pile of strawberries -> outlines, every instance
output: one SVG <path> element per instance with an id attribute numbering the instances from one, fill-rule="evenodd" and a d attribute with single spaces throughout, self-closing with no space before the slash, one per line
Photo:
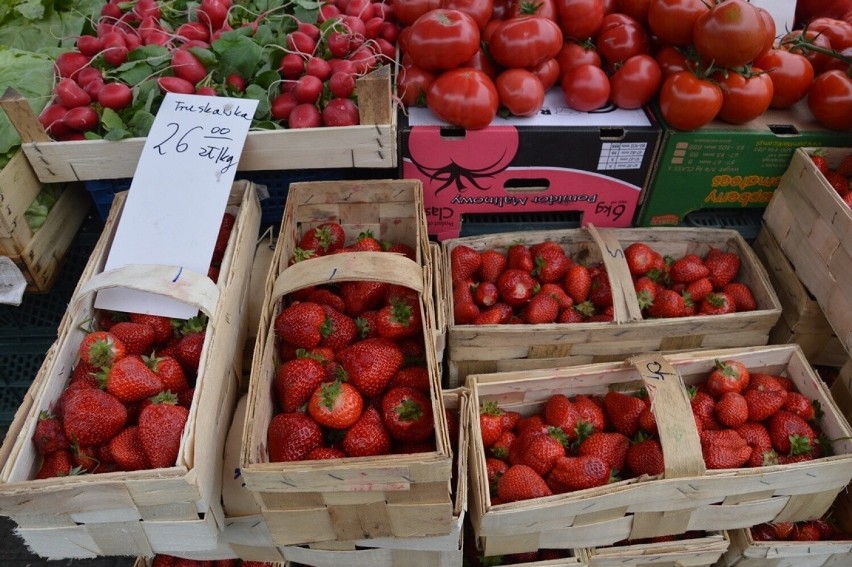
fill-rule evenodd
<path id="1" fill-rule="evenodd" d="M 718 362 L 705 381 L 694 388 L 691 404 L 701 443 L 705 465 L 711 469 L 722 469 L 765 466 L 806 461 L 828 455 L 831 449 L 817 423 L 821 416 L 819 404 L 798 392 L 792 380 L 785 376 L 749 371 L 741 361 L 731 359 Z"/>
<path id="2" fill-rule="evenodd" d="M 182 558 L 165 554 L 159 554 L 154 557 L 151 567 L 277 567 L 278 563 L 259 561 L 255 561 L 236 559 L 204 560 L 199 560 Z"/>
<path id="3" fill-rule="evenodd" d="M 271 420 L 267 433 L 270 461 L 278 462 L 435 451 L 434 423 L 419 294 L 415 290 L 385 282 L 367 281 L 347 281 L 340 283 L 307 287 L 288 295 L 274 325 L 280 362 L 274 378 L 273 393 L 280 411 Z M 307 231 L 300 239 L 293 261 L 346 251 L 369 250 L 402 251 L 400 246 L 383 246 L 370 235 L 360 234 L 356 243 L 346 246 L 344 230 L 337 223 L 326 223 Z M 448 420 L 458 420 L 448 413 Z"/>
<path id="4" fill-rule="evenodd" d="M 757 542 L 764 541 L 850 541 L 852 536 L 837 525 L 833 508 L 822 518 L 811 520 L 795 522 L 776 522 L 759 524 L 750 528 L 752 539 Z"/>
<path id="5" fill-rule="evenodd" d="M 831 186 L 839 195 L 846 205 L 852 207 L 852 153 L 846 156 L 835 168 L 831 168 L 826 160 L 825 153 L 820 150 L 816 150 L 811 154 L 811 158 L 819 172 L 824 176 Z"/>
<path id="6" fill-rule="evenodd" d="M 450 251 L 454 323 L 459 325 L 530 324 L 594 322 L 613 321 L 613 306 L 611 285 L 603 264 L 586 265 L 569 257 L 558 243 L 550 241 L 529 245 L 518 243 L 509 246 L 505 253 L 496 249 L 478 251 L 466 245 L 457 245 Z"/>
<path id="7" fill-rule="evenodd" d="M 757 304 L 751 289 L 746 283 L 734 281 L 739 272 L 741 260 L 738 254 L 713 247 L 702 257 L 696 254 L 688 254 L 676 259 L 661 254 L 645 243 L 637 242 L 631 244 L 624 249 L 625 258 L 634 283 L 637 299 L 644 315 L 651 318 L 671 318 L 698 315 L 715 315 L 756 310 Z"/>
<path id="8" fill-rule="evenodd" d="M 658 475 L 664 471 L 663 452 L 657 435 L 656 420 L 644 391 L 636 395 L 610 390 L 602 396 L 552 394 L 538 413 L 523 418 L 518 412 L 502 409 L 493 402 L 484 402 L 480 408 L 479 419 L 492 504 L 517 501 L 601 486 L 618 480 L 645 475 Z"/>

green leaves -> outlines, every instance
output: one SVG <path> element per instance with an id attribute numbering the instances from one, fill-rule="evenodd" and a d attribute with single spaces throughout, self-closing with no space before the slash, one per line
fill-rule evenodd
<path id="1" fill-rule="evenodd" d="M 252 77 L 259 64 L 262 53 L 261 47 L 250 38 L 245 35 L 238 29 L 224 34 L 211 45 L 212 49 L 219 56 L 218 70 L 224 77 L 234 72 L 243 77 Z"/>

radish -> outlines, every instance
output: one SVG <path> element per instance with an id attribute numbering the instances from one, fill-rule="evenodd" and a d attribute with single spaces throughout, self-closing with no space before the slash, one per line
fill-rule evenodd
<path id="1" fill-rule="evenodd" d="M 98 79 L 103 80 L 103 76 L 100 70 L 94 67 L 85 67 L 78 72 L 75 78 L 78 85 L 85 88 L 86 84 L 93 80 L 97 80 Z"/>
<path id="2" fill-rule="evenodd" d="M 374 11 L 372 2 L 369 0 L 348 0 L 345 5 L 345 8 L 342 8 L 344 14 L 357 17 L 365 22 L 374 17 Z"/>
<path id="3" fill-rule="evenodd" d="M 138 34 L 133 31 L 125 34 L 124 37 L 127 49 L 128 52 L 133 50 L 141 46 L 143 42 L 141 38 Z"/>
<path id="4" fill-rule="evenodd" d="M 100 89 L 104 87 L 105 82 L 103 78 L 99 77 L 88 81 L 82 88 L 93 100 L 97 100 Z"/>
<path id="5" fill-rule="evenodd" d="M 339 8 L 333 4 L 328 3 L 321 6 L 318 15 L 317 19 L 318 23 L 322 23 L 330 19 L 335 18 L 341 15 L 341 12 Z"/>
<path id="6" fill-rule="evenodd" d="M 121 18 L 123 14 L 120 8 L 117 3 L 110 2 L 103 5 L 100 12 L 100 16 L 103 18 L 113 19 L 117 20 Z"/>
<path id="7" fill-rule="evenodd" d="M 388 41 L 383 38 L 377 38 L 375 41 L 375 47 L 377 47 L 379 53 L 390 61 L 394 61 L 396 58 L 397 50 L 394 44 Z"/>
<path id="8" fill-rule="evenodd" d="M 302 57 L 294 53 L 289 53 L 284 55 L 279 66 L 279 73 L 286 79 L 294 80 L 301 76 L 305 71 L 305 63 Z"/>
<path id="9" fill-rule="evenodd" d="M 246 87 L 246 83 L 244 79 L 238 73 L 232 73 L 225 78 L 225 84 L 229 86 L 237 92 L 240 93 L 244 92 Z"/>
<path id="10" fill-rule="evenodd" d="M 304 32 L 294 31 L 287 35 L 286 44 L 289 50 L 297 53 L 309 55 L 314 53 L 316 46 L 316 42 Z"/>
<path id="11" fill-rule="evenodd" d="M 323 82 L 319 78 L 312 75 L 304 75 L 297 80 L 293 90 L 294 97 L 301 103 L 306 103 L 313 104 L 318 100 L 322 92 L 323 86 Z"/>
<path id="12" fill-rule="evenodd" d="M 99 118 L 97 112 L 90 106 L 82 106 L 68 110 L 61 120 L 68 128 L 80 132 L 93 130 L 97 127 Z"/>
<path id="13" fill-rule="evenodd" d="M 202 62 L 193 54 L 188 49 L 177 49 L 172 53 L 171 66 L 172 70 L 175 75 L 193 84 L 198 83 L 207 76 L 207 71 Z"/>
<path id="14" fill-rule="evenodd" d="M 360 121 L 357 105 L 351 99 L 345 98 L 333 98 L 327 103 L 322 112 L 322 121 L 324 126 L 349 126 L 358 125 Z"/>
<path id="15" fill-rule="evenodd" d="M 103 107 L 118 111 L 127 107 L 132 103 L 133 95 L 130 87 L 123 83 L 114 82 L 103 85 L 98 94 L 98 101 Z"/>
<path id="16" fill-rule="evenodd" d="M 201 0 L 201 4 L 196 13 L 197 20 L 213 31 L 221 29 L 227 20 L 230 4 L 220 0 Z"/>
<path id="17" fill-rule="evenodd" d="M 196 40 L 206 42 L 210 39 L 210 31 L 204 24 L 198 21 L 193 21 L 185 23 L 178 27 L 175 33 L 178 38 L 184 41 Z"/>
<path id="18" fill-rule="evenodd" d="M 362 75 L 367 73 L 377 66 L 378 62 L 378 57 L 371 49 L 366 46 L 362 46 L 354 51 L 350 56 L 349 59 L 354 65 L 355 73 L 358 75 Z"/>
<path id="19" fill-rule="evenodd" d="M 391 22 L 385 21 L 382 26 L 379 33 L 379 37 L 384 39 L 390 43 L 396 45 L 400 30 L 399 26 Z"/>
<path id="20" fill-rule="evenodd" d="M 41 124 L 47 132 L 54 138 L 67 133 L 69 129 L 62 120 L 68 109 L 56 103 L 53 103 L 48 105 L 43 109 L 38 118 Z"/>
<path id="21" fill-rule="evenodd" d="M 321 30 L 315 24 L 304 22 L 300 22 L 297 26 L 297 31 L 305 34 L 309 37 L 315 42 L 319 42 L 321 35 Z"/>
<path id="22" fill-rule="evenodd" d="M 100 38 L 92 35 L 81 35 L 77 40 L 76 45 L 78 50 L 85 56 L 90 57 L 97 55 L 101 51 L 102 47 Z"/>
<path id="23" fill-rule="evenodd" d="M 193 84 L 186 80 L 175 76 L 165 76 L 157 79 L 158 86 L 163 93 L 191 94 L 195 93 L 195 88 Z"/>
<path id="24" fill-rule="evenodd" d="M 355 74 L 355 66 L 354 62 L 348 59 L 334 58 L 329 60 L 329 64 L 331 68 L 333 74 L 340 72 L 353 75 Z"/>
<path id="25" fill-rule="evenodd" d="M 92 99 L 77 83 L 74 79 L 68 78 L 63 78 L 57 84 L 54 91 L 58 101 L 61 105 L 69 109 L 87 105 L 91 103 Z"/>
<path id="26" fill-rule="evenodd" d="M 292 92 L 284 92 L 273 99 L 270 106 L 270 112 L 273 118 L 277 120 L 287 120 L 289 117 L 292 110 L 299 104 Z"/>
<path id="27" fill-rule="evenodd" d="M 291 111 L 288 118 L 288 123 L 289 127 L 294 129 L 301 128 L 312 128 L 321 126 L 322 121 L 320 112 L 315 105 L 304 103 L 295 106 Z"/>
<path id="28" fill-rule="evenodd" d="M 102 36 L 102 44 L 104 49 L 103 54 L 104 61 L 115 68 L 127 61 L 128 49 L 125 38 L 127 35 L 117 31 L 113 31 Z"/>
<path id="29" fill-rule="evenodd" d="M 311 56 L 305 63 L 305 74 L 312 75 L 318 77 L 321 81 L 325 81 L 329 79 L 331 75 L 331 67 L 327 61 L 319 57 Z"/>
<path id="30" fill-rule="evenodd" d="M 203 86 L 197 88 L 195 94 L 199 95 L 210 96 L 218 96 L 217 90 L 210 86 Z"/>
<path id="31" fill-rule="evenodd" d="M 136 4 L 133 9 L 133 11 L 140 19 L 153 18 L 158 21 L 161 17 L 161 11 L 159 5 L 156 0 L 137 0 Z"/>
<path id="32" fill-rule="evenodd" d="M 352 49 L 351 35 L 340 32 L 334 31 L 327 36 L 326 43 L 328 48 L 333 57 L 342 58 L 348 56 Z"/>
<path id="33" fill-rule="evenodd" d="M 355 88 L 355 78 L 353 74 L 340 71 L 337 71 L 331 75 L 328 84 L 332 96 L 339 98 L 347 98 L 351 96 Z"/>
<path id="34" fill-rule="evenodd" d="M 68 51 L 60 54 L 56 59 L 54 65 L 56 72 L 59 77 L 73 77 L 80 70 L 89 64 L 89 58 L 78 51 Z"/>
<path id="35" fill-rule="evenodd" d="M 371 39 L 375 39 L 379 36 L 382 26 L 386 23 L 384 19 L 380 17 L 373 17 L 365 22 L 365 34 L 366 38 Z"/>

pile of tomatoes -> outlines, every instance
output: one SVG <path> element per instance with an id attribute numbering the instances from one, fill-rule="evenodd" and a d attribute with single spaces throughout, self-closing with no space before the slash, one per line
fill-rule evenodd
<path id="1" fill-rule="evenodd" d="M 599 109 L 609 104 L 626 109 L 639 108 L 657 99 L 662 116 L 671 127 L 690 131 L 717 119 L 736 124 L 749 122 L 771 108 L 786 108 L 806 98 L 809 108 L 819 122 L 832 130 L 852 130 L 852 23 L 819 16 L 802 29 L 778 32 L 771 14 L 743 0 L 483 0 L 393 0 L 393 11 L 403 26 L 398 39 L 402 60 L 397 91 L 405 106 L 425 105 L 443 120 L 468 129 L 484 128 L 499 114 L 534 116 L 542 107 L 545 92 L 558 84 L 568 107 L 583 112 Z"/>

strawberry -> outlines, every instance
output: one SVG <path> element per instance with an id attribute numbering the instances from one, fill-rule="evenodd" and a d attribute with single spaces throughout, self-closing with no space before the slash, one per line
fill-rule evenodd
<path id="1" fill-rule="evenodd" d="M 734 279 L 739 272 L 740 264 L 740 258 L 736 253 L 723 251 L 716 248 L 711 248 L 704 258 L 704 263 L 710 271 L 709 276 L 716 290 L 720 290 Z"/>
<path id="2" fill-rule="evenodd" d="M 511 307 L 505 303 L 501 302 L 491 307 L 480 312 L 480 314 L 476 316 L 472 322 L 473 325 L 487 325 L 504 324 L 508 323 L 513 315 L 513 312 Z"/>
<path id="3" fill-rule="evenodd" d="M 581 416 L 571 399 L 563 394 L 553 394 L 546 401 L 543 414 L 547 424 L 561 429 L 569 441 L 575 440 L 578 436 L 577 430 L 581 420 Z"/>
<path id="4" fill-rule="evenodd" d="M 672 282 L 677 283 L 690 283 L 709 276 L 710 271 L 704 264 L 703 260 L 697 254 L 688 254 L 674 261 L 670 267 L 669 276 Z"/>
<path id="5" fill-rule="evenodd" d="M 413 261 L 416 261 L 417 257 L 416 250 L 411 246 L 405 243 L 399 242 L 392 243 L 386 242 L 382 242 L 382 247 L 385 252 L 400 254 Z"/>
<path id="6" fill-rule="evenodd" d="M 778 539 L 771 524 L 763 523 L 764 524 L 759 524 L 750 528 L 750 533 L 753 540 L 757 542 L 772 541 Z"/>
<path id="7" fill-rule="evenodd" d="M 720 291 L 708 294 L 699 304 L 699 313 L 706 315 L 716 315 L 727 314 L 736 312 L 736 304 L 733 296 L 725 292 Z"/>
<path id="8" fill-rule="evenodd" d="M 150 469 L 152 466 L 143 448 L 139 435 L 139 430 L 138 426 L 131 426 L 125 428 L 109 441 L 108 447 L 111 455 L 120 470 L 128 471 Z"/>
<path id="9" fill-rule="evenodd" d="M 553 493 L 543 478 L 528 466 L 519 464 L 510 466 L 499 479 L 497 486 L 497 493 L 502 502 L 511 502 L 549 496 Z"/>
<path id="10" fill-rule="evenodd" d="M 532 248 L 534 267 L 531 275 L 537 278 L 542 283 L 554 283 L 560 281 L 566 273 L 572 262 L 558 244 L 554 243 L 554 246 L 538 249 L 534 253 Z"/>
<path id="11" fill-rule="evenodd" d="M 670 289 L 662 288 L 657 291 L 655 299 L 648 309 L 648 315 L 655 318 L 672 318 L 685 316 L 686 304 L 684 298 L 681 294 Z"/>
<path id="12" fill-rule="evenodd" d="M 125 346 L 127 355 L 136 355 L 149 354 L 155 341 L 155 332 L 153 328 L 146 324 L 128 321 L 116 323 L 109 332 L 120 339 Z"/>
<path id="13" fill-rule="evenodd" d="M 338 360 L 348 375 L 348 381 L 354 386 L 366 397 L 375 397 L 382 393 L 393 376 L 402 366 L 404 362 L 404 356 L 399 347 L 392 341 L 380 337 L 359 341 L 348 346 L 338 353 Z"/>
<path id="14" fill-rule="evenodd" d="M 191 375 L 195 375 L 198 371 L 205 340 L 206 340 L 206 331 L 198 331 L 196 332 L 190 332 L 181 337 L 176 346 L 175 357 L 180 363 L 186 372 Z"/>
<path id="15" fill-rule="evenodd" d="M 613 304 L 611 284 L 608 277 L 605 272 L 600 272 L 591 276 L 589 299 L 596 308 L 604 308 Z"/>
<path id="16" fill-rule="evenodd" d="M 325 314 L 325 319 L 321 327 L 320 332 L 322 336 L 320 346 L 329 348 L 331 351 L 336 352 L 354 342 L 358 336 L 358 327 L 355 320 L 342 312 L 328 305 L 323 305 L 322 307 Z M 378 316 L 377 318 L 377 331 L 378 329 Z"/>
<path id="17" fill-rule="evenodd" d="M 381 399 L 381 411 L 383 421 L 391 438 L 400 442 L 417 442 L 427 440 L 434 432 L 434 425 L 431 400 L 427 394 L 419 390 L 406 387 L 396 387 L 388 390 Z"/>
<path id="18" fill-rule="evenodd" d="M 735 392 L 740 393 L 744 391 L 749 384 L 749 371 L 742 362 L 734 359 L 731 359 L 722 361 L 716 360 L 715 367 L 709 375 L 706 381 L 706 385 L 709 393 L 716 398 L 727 392 Z"/>
<path id="19" fill-rule="evenodd" d="M 573 399 L 573 403 L 576 410 L 580 416 L 581 420 L 587 423 L 589 427 L 585 428 L 590 432 L 597 432 L 604 431 L 607 425 L 606 416 L 603 408 L 602 401 L 598 403 L 590 397 L 585 395 L 576 395 Z"/>
<path id="20" fill-rule="evenodd" d="M 645 402 L 638 397 L 615 391 L 608 391 L 604 397 L 604 402 L 608 418 L 613 429 L 631 438 L 638 432 L 639 428 L 638 420 L 640 416 L 646 408 Z"/>
<path id="21" fill-rule="evenodd" d="M 387 291 L 391 285 L 385 282 L 365 281 L 350 281 L 341 283 L 339 289 L 339 294 L 346 306 L 346 313 L 351 316 L 356 317 L 369 310 L 378 309 L 383 305 Z"/>
<path id="22" fill-rule="evenodd" d="M 190 386 L 182 366 L 174 357 L 167 355 L 162 356 L 142 357 L 143 362 L 155 373 L 160 380 L 162 386 L 162 390 L 171 392 L 178 394 L 190 388 Z"/>
<path id="23" fill-rule="evenodd" d="M 737 433 L 741 436 L 752 449 L 751 455 L 745 465 L 749 467 L 755 467 L 766 466 L 777 463 L 777 455 L 773 449 L 769 433 L 765 426 L 759 423 L 749 422 L 736 428 Z"/>
<path id="24" fill-rule="evenodd" d="M 97 319 L 97 328 L 102 331 L 109 331 L 112 326 L 117 322 L 131 320 L 128 314 L 123 312 L 107 310 L 102 310 Z"/>
<path id="25" fill-rule="evenodd" d="M 348 456 L 354 457 L 384 455 L 389 454 L 391 449 L 391 438 L 382 420 L 379 410 L 372 406 L 367 406 L 358 421 L 347 430 L 342 442 L 342 448 Z"/>
<path id="26" fill-rule="evenodd" d="M 697 423 L 700 423 L 700 430 L 705 430 L 721 429 L 720 424 L 716 421 L 715 414 L 715 400 L 709 393 L 702 391 L 698 391 L 694 393 L 690 402 L 693 414 L 695 415 Z"/>
<path id="27" fill-rule="evenodd" d="M 523 271 L 527 273 L 531 273 L 535 266 L 531 251 L 529 247 L 523 244 L 514 244 L 507 249 L 507 268 L 516 269 Z"/>
<path id="28" fill-rule="evenodd" d="M 72 461 L 75 467 L 86 473 L 93 473 L 98 470 L 100 463 L 98 458 L 99 448 L 90 446 L 81 446 L 78 444 L 71 444 Z"/>
<path id="29" fill-rule="evenodd" d="M 622 434 L 617 432 L 595 432 L 580 443 L 577 449 L 578 456 L 593 456 L 597 457 L 606 463 L 615 471 L 619 471 L 623 469 L 626 462 L 627 454 L 630 444 L 630 440 Z"/>
<path id="30" fill-rule="evenodd" d="M 517 458 L 517 464 L 525 464 L 532 468 L 535 472 L 544 477 L 550 472 L 558 458 L 565 456 L 565 446 L 568 442 L 562 430 L 556 427 L 551 427 L 545 432 L 539 432 L 524 440 L 523 446 Z"/>
<path id="31" fill-rule="evenodd" d="M 371 251 L 383 251 L 383 248 L 380 242 L 375 238 L 373 232 L 368 230 L 358 234 L 354 243 L 342 250 L 348 252 Z"/>
<path id="32" fill-rule="evenodd" d="M 632 275 L 645 275 L 655 264 L 658 253 L 645 243 L 637 242 L 629 245 L 624 251 L 624 255 L 629 270 Z"/>
<path id="33" fill-rule="evenodd" d="M 224 257 L 230 237 L 232 231 L 236 220 L 235 215 L 229 212 L 224 212 L 217 235 L 211 260 L 212 263 L 220 263 Z"/>
<path id="34" fill-rule="evenodd" d="M 663 474 L 664 470 L 664 456 L 660 442 L 654 438 L 648 438 L 644 435 L 640 435 L 637 441 L 630 444 L 627 450 L 626 459 L 626 467 L 636 476 L 649 475 L 651 476 Z"/>
<path id="35" fill-rule="evenodd" d="M 309 452 L 305 457 L 304 460 L 326 460 L 346 457 L 346 453 L 340 449 L 329 447 L 317 447 Z"/>
<path id="36" fill-rule="evenodd" d="M 322 326 L 326 318 L 326 314 L 322 305 L 310 302 L 301 302 L 292 304 L 281 311 L 276 317 L 274 324 L 275 334 L 280 339 L 301 348 L 312 348 L 320 345 L 322 338 Z"/>
<path id="37" fill-rule="evenodd" d="M 44 456 L 40 466 L 33 479 L 44 479 L 57 477 L 70 476 L 80 474 L 80 471 L 75 470 L 71 453 L 69 450 L 62 450 L 53 452 Z"/>
<path id="38" fill-rule="evenodd" d="M 512 450 L 513 445 L 517 439 L 517 436 L 510 430 L 504 430 L 497 438 L 495 442 L 488 447 L 488 452 L 495 457 L 505 460 L 508 458 Z"/>
<path id="39" fill-rule="evenodd" d="M 815 419 L 816 413 L 813 402 L 801 393 L 797 392 L 789 392 L 784 401 L 782 409 L 786 411 L 794 414 L 806 421 L 811 421 Z"/>
<path id="40" fill-rule="evenodd" d="M 505 412 L 494 402 L 483 402 L 479 410 L 479 419 L 482 441 L 485 448 L 491 447 L 497 440 L 506 428 L 504 426 L 503 416 Z"/>
<path id="41" fill-rule="evenodd" d="M 775 535 L 775 539 L 780 540 L 786 540 L 790 538 L 795 527 L 795 522 L 775 522 L 770 524 L 773 530 Z"/>
<path id="42" fill-rule="evenodd" d="M 646 276 L 639 276 L 634 282 L 634 288 L 640 308 L 641 309 L 647 309 L 655 300 L 659 285 L 650 278 Z"/>
<path id="43" fill-rule="evenodd" d="M 561 285 L 553 283 L 546 283 L 542 285 L 537 293 L 551 296 L 556 302 L 559 310 L 565 309 L 571 307 L 574 303 L 572 298 L 567 293 Z"/>
<path id="44" fill-rule="evenodd" d="M 796 523 L 791 535 L 791 540 L 796 541 L 818 541 L 822 540 L 822 532 L 817 524 L 811 521 Z"/>
<path id="45" fill-rule="evenodd" d="M 831 187 L 839 196 L 843 197 L 850 192 L 850 181 L 843 175 L 834 171 L 830 171 L 825 174 L 826 179 Z"/>
<path id="46" fill-rule="evenodd" d="M 155 344 L 163 343 L 168 341 L 172 337 L 174 332 L 172 322 L 170 318 L 164 316 L 135 313 L 130 313 L 129 318 L 130 322 L 146 324 L 154 330 L 154 340 Z"/>
<path id="47" fill-rule="evenodd" d="M 844 157 L 840 163 L 835 169 L 835 171 L 846 177 L 852 177 L 852 154 L 849 154 Z"/>
<path id="48" fill-rule="evenodd" d="M 126 404 L 137 402 L 149 397 L 153 396 L 163 390 L 163 385 L 161 380 L 145 363 L 139 355 L 130 355 L 114 363 L 107 375 L 106 390 L 122 402 Z"/>
<path id="49" fill-rule="evenodd" d="M 721 430 L 706 430 L 699 433 L 702 450 L 702 454 L 706 465 L 709 469 L 727 469 L 743 467 L 750 460 L 752 449 L 745 440 L 734 429 L 723 429 Z"/>
<path id="50" fill-rule="evenodd" d="M 322 430 L 319 425 L 307 415 L 301 412 L 285 412 L 274 415 L 269 424 L 267 431 L 267 443 L 270 462 L 284 462 L 304 460 L 308 453 L 314 449 L 321 446 L 323 442 Z"/>
<path id="51" fill-rule="evenodd" d="M 649 403 L 646 402 L 646 407 L 639 416 L 638 421 L 640 430 L 651 435 L 658 435 L 658 429 L 655 415 L 652 410 Z"/>
<path id="52" fill-rule="evenodd" d="M 404 386 L 413 388 L 425 393 L 428 395 L 431 390 L 431 379 L 427 368 L 418 366 L 410 366 L 399 370 L 391 379 L 388 385 L 389 388 L 400 386 Z"/>
<path id="53" fill-rule="evenodd" d="M 823 151 L 818 150 L 813 153 L 809 155 L 814 165 L 821 174 L 825 175 L 829 170 L 829 166 L 826 158 Z"/>
<path id="54" fill-rule="evenodd" d="M 324 306 L 328 306 L 333 308 L 340 313 L 345 312 L 346 306 L 342 298 L 335 292 L 325 288 L 316 288 L 311 290 L 305 300 L 307 302 L 317 303 Z"/>
<path id="55" fill-rule="evenodd" d="M 694 304 L 698 304 L 708 296 L 713 290 L 713 285 L 709 278 L 705 277 L 691 282 L 684 287 L 684 292 Z"/>
<path id="56" fill-rule="evenodd" d="M 333 429 L 341 430 L 347 428 L 356 422 L 362 413 L 364 404 L 362 396 L 355 387 L 345 382 L 335 381 L 320 384 L 313 392 L 308 402 L 307 409 L 310 416 L 321 425 Z"/>
<path id="57" fill-rule="evenodd" d="M 509 268 L 498 277 L 497 286 L 502 301 L 511 307 L 519 307 L 526 304 L 533 295 L 533 291 L 536 286 L 536 282 L 531 275 L 521 270 L 513 268 Z"/>
<path id="58" fill-rule="evenodd" d="M 473 291 L 473 299 L 476 305 L 481 308 L 487 308 L 496 304 L 500 300 L 498 288 L 495 283 L 489 282 L 479 282 Z"/>
<path id="59" fill-rule="evenodd" d="M 153 468 L 167 468 L 175 465 L 180 448 L 181 439 L 188 417 L 189 412 L 184 406 L 178 405 L 176 395 L 169 393 L 162 393 L 152 399 L 151 404 L 145 406 L 140 413 L 138 421 L 139 438 L 144 452 Z"/>
<path id="60" fill-rule="evenodd" d="M 419 308 L 416 308 L 407 302 L 400 300 L 394 300 L 379 310 L 377 321 L 379 335 L 392 340 L 397 340 L 413 336 L 420 332 L 422 328 Z"/>
<path id="61" fill-rule="evenodd" d="M 326 378 L 326 370 L 321 362 L 311 356 L 303 356 L 278 364 L 274 380 L 274 386 L 278 402 L 285 413 L 294 412 L 308 401 L 314 392 Z"/>
<path id="62" fill-rule="evenodd" d="M 736 312 L 752 311 L 757 309 L 757 303 L 750 288 L 745 284 L 741 282 L 731 282 L 724 286 L 721 290 L 733 298 L 736 309 Z"/>
<path id="63" fill-rule="evenodd" d="M 547 477 L 547 484 L 554 493 L 560 493 L 591 488 L 605 485 L 610 481 L 611 471 L 610 465 L 600 458 L 592 455 L 585 455 L 577 457 L 562 456 L 554 464 L 553 469 Z"/>
<path id="64" fill-rule="evenodd" d="M 786 391 L 785 382 L 782 377 L 760 372 L 756 373 L 751 373 L 749 383 L 746 389 L 748 390 L 755 389 L 763 391 L 772 390 L 782 390 Z"/>
<path id="65" fill-rule="evenodd" d="M 843 201 L 846 206 L 852 207 L 852 191 L 849 191 L 851 192 L 845 194 L 842 198 Z"/>
<path id="66" fill-rule="evenodd" d="M 584 317 L 575 307 L 570 307 L 560 310 L 556 323 L 564 324 L 581 323 L 584 321 Z"/>
<path id="67" fill-rule="evenodd" d="M 37 452 L 41 455 L 47 455 L 56 451 L 67 450 L 70 444 L 65 434 L 62 423 L 54 414 L 47 410 L 40 411 L 38 421 L 32 439 L 35 445 Z"/>
<path id="68" fill-rule="evenodd" d="M 378 337 L 378 323 L 377 325 L 378 314 L 378 310 L 368 310 L 359 314 L 355 320 L 357 331 L 356 340 L 368 338 Z"/>
<path id="69" fill-rule="evenodd" d="M 127 410 L 117 398 L 102 390 L 91 388 L 76 389 L 65 399 L 63 413 L 63 425 L 66 436 L 70 441 L 86 446 L 104 444 L 122 429 L 127 419 Z"/>
<path id="70" fill-rule="evenodd" d="M 574 263 L 568 269 L 563 280 L 563 286 L 566 292 L 576 305 L 587 300 L 591 289 L 591 275 L 587 267 L 581 264 Z"/>
<path id="71" fill-rule="evenodd" d="M 506 255 L 494 249 L 490 249 L 481 252 L 481 264 L 478 273 L 480 282 L 486 282 L 495 283 L 500 274 L 508 267 L 508 260 Z"/>
<path id="72" fill-rule="evenodd" d="M 316 256 L 322 256 L 343 248 L 345 243 L 345 232 L 342 226 L 336 222 L 323 222 L 315 227 L 309 228 L 302 236 L 299 240 L 297 246 L 303 250 L 310 250 L 314 252 Z"/>
<path id="73" fill-rule="evenodd" d="M 788 394 L 785 390 L 766 390 L 748 387 L 743 395 L 748 407 L 748 420 L 754 422 L 761 422 L 768 418 L 783 407 L 786 398 Z"/>
<path id="74" fill-rule="evenodd" d="M 482 257 L 478 251 L 466 245 L 458 245 L 451 250 L 450 255 L 451 281 L 454 283 L 470 279 L 475 275 L 482 265 Z"/>
<path id="75" fill-rule="evenodd" d="M 489 488 L 489 493 L 492 495 L 496 495 L 497 484 L 504 473 L 508 470 L 509 466 L 505 461 L 498 458 L 490 457 L 486 457 L 486 472 Z"/>
<path id="76" fill-rule="evenodd" d="M 736 428 L 746 423 L 749 418 L 749 406 L 744 396 L 736 392 L 726 392 L 716 401 L 715 411 L 717 420 L 724 426 L 730 428 Z"/>
<path id="77" fill-rule="evenodd" d="M 543 324 L 555 322 L 559 312 L 559 306 L 556 300 L 552 296 L 545 294 L 538 293 L 531 298 L 529 302 L 524 308 L 520 316 L 523 321 L 528 324 Z"/>
<path id="78" fill-rule="evenodd" d="M 780 410 L 769 418 L 767 425 L 773 447 L 780 456 L 795 456 L 807 454 L 817 446 L 817 435 L 807 422 L 799 416 L 784 410 Z"/>
<path id="79" fill-rule="evenodd" d="M 480 308 L 472 302 L 468 302 L 462 303 L 458 302 L 454 302 L 453 309 L 453 320 L 455 324 L 460 325 L 472 324 L 481 313 Z"/>
<path id="80" fill-rule="evenodd" d="M 80 353 L 80 360 L 93 367 L 100 368 L 105 368 L 110 366 L 125 356 L 126 352 L 126 348 L 123 342 L 114 335 L 106 331 L 95 331 L 87 334 L 83 339 L 79 347 Z"/>

